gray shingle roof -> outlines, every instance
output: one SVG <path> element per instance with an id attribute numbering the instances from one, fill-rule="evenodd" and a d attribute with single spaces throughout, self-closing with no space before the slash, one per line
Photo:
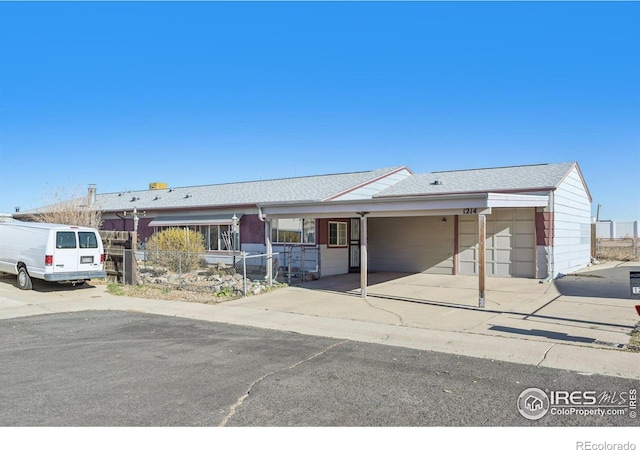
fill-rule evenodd
<path id="1" fill-rule="evenodd" d="M 94 208 L 104 211 L 122 211 L 131 210 L 135 207 L 147 210 L 187 209 L 239 205 L 253 205 L 261 203 L 296 202 L 318 202 L 389 174 L 402 167 L 391 167 L 369 171 L 233 183 L 102 194 L 97 195 Z M 451 171 L 414 174 L 376 194 L 375 198 L 456 193 L 526 191 L 554 189 L 577 163 L 570 163 L 545 164 Z M 26 214 L 37 212 L 37 209 L 21 213 Z M 79 203 L 86 203 L 86 199 L 80 199 Z"/>
<path id="2" fill-rule="evenodd" d="M 519 191 L 546 189 L 551 189 L 557 186 L 576 163 L 545 164 L 478 169 L 438 172 L 415 174 L 380 192 L 374 197 L 404 196 L 472 192 L 492 192 Z"/>
<path id="3" fill-rule="evenodd" d="M 160 209 L 191 208 L 212 206 L 251 205 L 265 202 L 320 201 L 399 169 L 400 166 L 369 171 L 290 178 L 186 187 L 104 194 L 98 194 L 96 198 L 96 207 L 105 211 L 130 210 L 134 207 L 146 209 Z"/>

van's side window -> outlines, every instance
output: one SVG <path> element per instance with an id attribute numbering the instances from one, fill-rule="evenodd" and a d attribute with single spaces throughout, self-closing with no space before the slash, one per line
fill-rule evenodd
<path id="1" fill-rule="evenodd" d="M 72 249 L 76 248 L 76 237 L 75 232 L 60 231 L 56 233 L 56 248 L 61 249 Z"/>
<path id="2" fill-rule="evenodd" d="M 79 242 L 80 244 L 80 248 L 98 248 L 98 244 L 95 232 L 78 232 Z"/>

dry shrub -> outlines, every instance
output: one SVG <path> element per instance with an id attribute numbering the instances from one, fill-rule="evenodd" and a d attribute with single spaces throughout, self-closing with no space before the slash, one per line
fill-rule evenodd
<path id="1" fill-rule="evenodd" d="M 36 222 L 50 223 L 89 227 L 99 229 L 103 222 L 101 210 L 90 205 L 87 196 L 82 196 L 78 194 L 67 195 L 63 189 L 56 189 L 52 195 L 53 199 L 48 199 L 48 206 L 41 207 L 29 216 L 30 219 Z"/>
<path id="2" fill-rule="evenodd" d="M 598 239 L 596 245 L 596 258 L 600 260 L 619 261 L 634 261 L 638 259 L 639 255 L 640 240 L 631 238 L 621 238 L 619 239 Z"/>
<path id="3" fill-rule="evenodd" d="M 203 259 L 201 254 L 205 252 L 204 240 L 202 235 L 196 231 L 180 228 L 169 228 L 154 234 L 146 243 L 146 248 L 149 260 L 153 263 L 175 272 L 181 271 L 183 272 L 193 270 L 199 268 Z"/>

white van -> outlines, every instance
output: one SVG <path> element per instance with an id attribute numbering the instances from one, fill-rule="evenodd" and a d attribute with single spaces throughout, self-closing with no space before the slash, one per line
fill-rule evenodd
<path id="1" fill-rule="evenodd" d="M 19 289 L 28 290 L 32 288 L 32 277 L 48 281 L 79 283 L 95 278 L 105 278 L 103 244 L 97 230 L 91 228 L 58 224 L 10 221 L 0 221 L 0 272 L 17 275 Z"/>

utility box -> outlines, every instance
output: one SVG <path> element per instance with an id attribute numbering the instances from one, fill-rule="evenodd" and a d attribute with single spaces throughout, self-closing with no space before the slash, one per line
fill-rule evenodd
<path id="1" fill-rule="evenodd" d="M 631 296 L 634 298 L 640 298 L 640 271 L 630 271 L 630 284 Z"/>

